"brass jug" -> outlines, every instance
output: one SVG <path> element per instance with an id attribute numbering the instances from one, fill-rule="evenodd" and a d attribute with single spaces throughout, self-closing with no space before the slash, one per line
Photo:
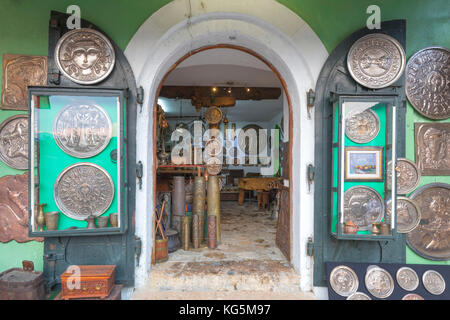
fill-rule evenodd
<path id="1" fill-rule="evenodd" d="M 45 218 L 43 210 L 43 207 L 47 204 L 45 203 L 44 203 L 36 205 L 38 206 L 37 215 L 37 221 L 36 221 L 38 226 L 38 230 L 40 231 L 44 231 Z"/>

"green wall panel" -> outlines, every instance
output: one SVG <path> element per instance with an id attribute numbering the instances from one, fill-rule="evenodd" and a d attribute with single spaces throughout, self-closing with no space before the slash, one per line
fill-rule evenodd
<path id="1" fill-rule="evenodd" d="M 11 241 L 8 243 L 0 245 L 0 272 L 4 271 L 11 268 L 22 268 L 22 260 L 28 260 L 33 261 L 35 270 L 39 271 L 43 271 L 43 242 L 32 241 L 24 243 L 18 243 L 15 241 Z"/>

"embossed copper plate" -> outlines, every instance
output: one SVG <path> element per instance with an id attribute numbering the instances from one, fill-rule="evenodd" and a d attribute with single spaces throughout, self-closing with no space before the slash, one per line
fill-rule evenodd
<path id="1" fill-rule="evenodd" d="M 350 296 L 357 291 L 359 284 L 358 278 L 355 272 L 349 267 L 341 265 L 342 266 L 337 266 L 331 271 L 330 276 L 330 284 L 333 290 L 338 294 L 342 296 L 346 297 Z"/>
<path id="2" fill-rule="evenodd" d="M 28 169 L 28 115 L 15 115 L 4 120 L 0 126 L 0 159 L 12 168 L 23 170 Z"/>
<path id="3" fill-rule="evenodd" d="M 222 119 L 223 114 L 219 107 L 208 107 L 205 113 L 205 118 L 209 124 L 215 124 L 219 123 Z"/>
<path id="4" fill-rule="evenodd" d="M 78 158 L 88 158 L 96 155 L 106 148 L 112 136 L 112 126 L 110 118 L 102 107 L 92 104 L 73 104 L 65 107 L 59 111 L 54 120 L 53 125 L 53 135 L 56 142 L 61 149 L 68 154 Z"/>
<path id="5" fill-rule="evenodd" d="M 415 201 L 405 197 L 397 197 L 397 233 L 406 233 L 410 232 L 416 228 L 419 224 L 421 219 L 421 211 L 419 207 Z M 391 204 L 391 200 L 389 200 L 386 205 L 386 222 L 390 224 L 392 215 L 391 210 L 392 206 Z"/>
<path id="6" fill-rule="evenodd" d="M 392 277 L 389 272 L 382 268 L 378 267 L 373 267 L 368 269 L 365 276 L 365 285 L 370 294 L 371 294 L 375 297 L 383 299 L 389 297 L 392 293 L 394 289 L 394 281 Z"/>
<path id="7" fill-rule="evenodd" d="M 412 231 L 408 233 L 406 238 L 408 246 L 419 255 L 427 259 L 436 260 L 449 260 L 450 258 L 450 201 L 450 185 L 442 183 L 433 183 L 423 186 L 414 192 L 411 197 L 417 204 L 421 211 L 421 219 L 419 225 Z"/>
<path id="8" fill-rule="evenodd" d="M 345 125 L 345 133 L 348 138 L 353 141 L 357 143 L 367 143 L 371 141 L 378 135 L 380 128 L 380 121 L 378 116 L 372 109 L 368 109 L 364 111 L 356 114 L 353 114 L 346 118 Z"/>
<path id="9" fill-rule="evenodd" d="M 114 49 L 110 41 L 101 33 L 95 30 L 87 28 L 81 28 L 72 30 L 64 34 L 57 42 L 54 55 L 56 64 L 62 73 L 71 80 L 77 83 L 86 85 L 100 82 L 106 78 L 112 72 L 115 62 L 115 54 Z"/>
<path id="10" fill-rule="evenodd" d="M 427 291 L 434 295 L 438 295 L 442 294 L 445 290 L 446 286 L 446 283 L 442 275 L 438 272 L 434 270 L 428 270 L 423 274 L 422 279 L 422 281 L 424 286 Z"/>
<path id="11" fill-rule="evenodd" d="M 405 158 L 397 158 L 397 165 L 396 169 L 397 175 L 397 194 L 406 194 L 413 191 L 419 185 L 421 176 L 420 172 L 414 162 L 411 161 Z M 388 188 L 391 191 L 392 171 L 392 161 L 390 161 L 387 166 L 386 177 Z"/>
<path id="12" fill-rule="evenodd" d="M 411 293 L 406 295 L 401 299 L 404 300 L 423 300 L 425 299 L 421 296 L 417 294 Z"/>
<path id="13" fill-rule="evenodd" d="M 401 288 L 407 291 L 413 291 L 418 287 L 419 283 L 419 278 L 417 274 L 412 268 L 406 267 L 402 267 L 397 271 L 396 276 L 396 278 L 397 282 Z"/>
<path id="14" fill-rule="evenodd" d="M 381 222 L 384 215 L 384 204 L 382 199 L 378 192 L 370 187 L 362 186 L 354 186 L 345 191 L 344 196 L 344 222 L 351 220 L 359 227 L 359 230 L 369 230 L 372 224 L 375 223 Z"/>
<path id="15" fill-rule="evenodd" d="M 90 163 L 78 163 L 68 167 L 60 173 L 56 180 L 54 187 L 54 196 L 56 204 L 63 214 L 71 218 L 78 220 L 85 220 L 89 215 L 99 216 L 107 210 L 113 201 L 114 195 L 114 184 L 109 174 L 104 169 L 97 165 Z"/>
<path id="16" fill-rule="evenodd" d="M 364 86 L 369 88 L 376 89 L 387 87 L 397 81 L 404 71 L 405 65 L 405 53 L 403 48 L 397 40 L 384 34 L 378 33 L 373 33 L 365 36 L 357 40 L 352 46 L 349 51 L 347 59 L 347 65 L 350 73 L 354 80 Z"/>
<path id="17" fill-rule="evenodd" d="M 368 295 L 362 292 L 356 292 L 349 296 L 348 296 L 346 300 L 372 300 Z"/>
<path id="18" fill-rule="evenodd" d="M 405 89 L 407 97 L 414 109 L 422 115 L 431 119 L 440 120 L 450 118 L 450 50 L 443 47 L 429 47 L 418 51 L 410 58 L 406 67 L 406 78 Z"/>

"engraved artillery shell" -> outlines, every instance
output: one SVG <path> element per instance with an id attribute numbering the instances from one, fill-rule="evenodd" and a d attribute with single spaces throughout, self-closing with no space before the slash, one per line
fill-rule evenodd
<path id="1" fill-rule="evenodd" d="M 207 227 L 208 237 L 208 248 L 211 249 L 215 249 L 217 245 L 217 240 L 216 236 L 217 228 L 217 217 L 213 215 L 208 215 L 207 219 L 208 223 Z"/>
<path id="2" fill-rule="evenodd" d="M 204 232 L 203 228 L 204 224 L 204 215 L 206 195 L 206 184 L 205 179 L 202 175 L 198 177 L 195 177 L 194 182 L 194 190 L 193 211 L 193 215 L 199 215 L 199 242 L 202 243 L 204 236 Z"/>
<path id="3" fill-rule="evenodd" d="M 195 214 L 192 218 L 192 240 L 193 246 L 195 249 L 199 248 L 200 244 L 199 237 L 199 216 Z"/>
<path id="4" fill-rule="evenodd" d="M 188 216 L 186 216 L 182 217 L 181 233 L 182 247 L 185 251 L 189 250 L 190 242 L 190 221 Z"/>
<path id="5" fill-rule="evenodd" d="M 176 229 L 181 233 L 181 217 L 185 215 L 185 182 L 184 176 L 175 176 L 173 179 L 173 184 L 174 186 L 172 198 L 172 209 L 173 207 L 172 216 L 172 228 Z"/>
<path id="6" fill-rule="evenodd" d="M 219 181 L 218 183 L 219 178 L 216 176 L 209 176 L 208 182 L 207 203 L 208 205 L 207 210 L 207 214 L 217 216 L 216 222 L 217 228 L 216 235 L 218 243 L 220 240 L 220 196 Z"/>

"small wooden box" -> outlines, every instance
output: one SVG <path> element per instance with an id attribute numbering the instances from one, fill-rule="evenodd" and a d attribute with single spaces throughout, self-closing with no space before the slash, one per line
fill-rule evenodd
<path id="1" fill-rule="evenodd" d="M 115 273 L 116 265 L 85 265 L 83 266 L 70 266 L 61 276 L 61 298 L 65 300 L 69 299 L 84 298 L 99 298 L 103 299 L 109 296 L 114 286 L 115 278 Z M 74 274 L 73 270 L 77 270 L 76 267 L 79 268 L 80 273 L 79 286 L 76 282 L 77 271 Z"/>

